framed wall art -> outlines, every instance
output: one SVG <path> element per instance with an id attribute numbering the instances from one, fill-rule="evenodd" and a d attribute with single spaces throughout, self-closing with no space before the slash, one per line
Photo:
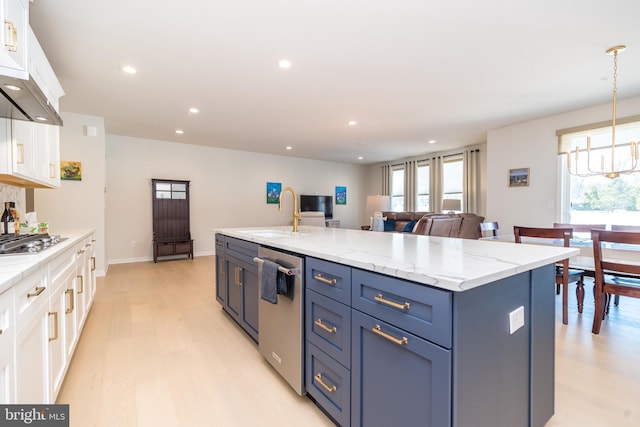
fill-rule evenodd
<path id="1" fill-rule="evenodd" d="M 82 169 L 81 162 L 75 161 L 60 161 L 60 179 L 63 180 L 82 181 Z"/>
<path id="2" fill-rule="evenodd" d="M 530 168 L 519 168 L 517 169 L 509 169 L 508 178 L 508 183 L 509 187 L 522 187 L 529 186 L 530 180 Z"/>
<path id="3" fill-rule="evenodd" d="M 346 186 L 336 186 L 335 189 L 336 205 L 346 205 L 347 203 L 347 190 Z"/>
<path id="4" fill-rule="evenodd" d="M 266 198 L 267 204 L 278 204 L 282 186 L 281 183 L 267 182 L 266 185 Z"/>

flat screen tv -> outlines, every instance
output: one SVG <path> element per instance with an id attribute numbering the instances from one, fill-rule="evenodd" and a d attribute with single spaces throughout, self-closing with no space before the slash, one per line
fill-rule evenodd
<path id="1" fill-rule="evenodd" d="M 300 195 L 300 212 L 315 211 L 319 211 L 324 212 L 326 219 L 333 219 L 333 196 L 315 195 Z"/>

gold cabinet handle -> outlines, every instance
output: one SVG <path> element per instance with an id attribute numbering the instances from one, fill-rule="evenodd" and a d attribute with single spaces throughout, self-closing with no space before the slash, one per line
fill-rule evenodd
<path id="1" fill-rule="evenodd" d="M 83 277 L 82 275 L 77 275 L 77 277 L 79 280 L 79 287 L 78 294 L 80 294 L 84 292 Z"/>
<path id="2" fill-rule="evenodd" d="M 80 255 L 84 253 L 85 251 L 85 249 L 79 249 L 77 252 L 78 255 Z"/>
<path id="3" fill-rule="evenodd" d="M 235 267 L 234 272 L 235 270 L 235 284 L 239 286 L 242 286 L 242 268 L 240 267 Z"/>
<path id="4" fill-rule="evenodd" d="M 73 291 L 73 289 L 67 289 L 64 293 L 70 296 L 69 303 L 70 301 L 70 308 L 67 308 L 65 311 L 66 314 L 70 314 L 74 311 L 75 305 Z"/>
<path id="5" fill-rule="evenodd" d="M 35 289 L 36 291 L 37 292 L 29 293 L 27 294 L 27 298 L 36 297 L 40 295 L 46 288 L 47 287 L 37 287 L 37 285 Z"/>
<path id="6" fill-rule="evenodd" d="M 92 256 L 91 259 L 91 271 L 95 271 L 96 267 L 96 258 Z"/>
<path id="7" fill-rule="evenodd" d="M 319 318 L 313 322 L 316 325 L 327 332 L 332 334 L 337 332 L 337 328 L 335 326 L 330 328 L 331 327 L 326 326 L 322 321 L 323 320 Z"/>
<path id="8" fill-rule="evenodd" d="M 5 42 L 5 46 L 7 46 L 9 51 L 13 52 L 17 52 L 17 29 L 13 23 L 9 21 L 5 20 L 5 24 L 9 41 Z"/>
<path id="9" fill-rule="evenodd" d="M 56 177 L 55 173 L 55 169 L 54 164 L 50 163 L 49 162 L 50 178 L 52 178 L 52 179 Z"/>
<path id="10" fill-rule="evenodd" d="M 376 326 L 372 328 L 372 331 L 377 334 L 399 345 L 404 345 L 408 344 L 408 340 L 406 337 L 402 337 L 401 339 L 393 337 L 393 336 L 381 330 L 381 326 L 380 325 L 376 325 Z"/>
<path id="11" fill-rule="evenodd" d="M 19 143 L 15 145 L 18 151 L 19 157 L 19 158 L 16 163 L 19 164 L 24 164 L 25 162 L 24 148 L 24 144 L 19 144 Z"/>
<path id="12" fill-rule="evenodd" d="M 3 329 L 0 329 L 0 335 L 2 335 L 3 331 Z"/>
<path id="13" fill-rule="evenodd" d="M 50 312 L 48 313 L 51 317 L 52 314 L 54 317 L 54 325 L 55 323 L 54 332 L 54 337 L 50 337 L 49 340 L 49 341 L 53 341 L 58 339 L 58 313 L 56 312 Z"/>
<path id="14" fill-rule="evenodd" d="M 322 375 L 319 373 L 314 376 L 314 380 L 320 384 L 327 392 L 332 393 L 336 391 L 337 389 L 336 385 L 330 386 L 327 385 L 322 378 Z"/>
<path id="15" fill-rule="evenodd" d="M 384 298 L 382 294 L 379 294 L 374 297 L 375 301 L 385 304 L 398 309 L 405 310 L 409 310 L 410 306 L 410 302 L 405 302 L 402 304 L 397 303 Z"/>
<path id="16" fill-rule="evenodd" d="M 318 272 L 315 276 L 314 274 L 314 279 L 319 281 L 333 286 L 334 285 L 337 283 L 337 279 L 336 278 L 328 279 L 324 277 L 319 273 Z"/>

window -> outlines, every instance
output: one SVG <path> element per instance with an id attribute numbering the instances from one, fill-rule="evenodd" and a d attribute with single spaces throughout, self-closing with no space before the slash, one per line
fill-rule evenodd
<path id="1" fill-rule="evenodd" d="M 568 166 L 579 173 L 583 173 L 589 170 L 597 172 L 611 170 L 611 127 L 584 130 L 561 135 L 559 147 L 564 154 L 560 156 L 562 175 L 565 183 L 562 205 L 562 222 L 581 224 L 603 223 L 609 225 L 631 225 L 640 223 L 640 173 L 622 174 L 616 178 L 607 178 L 601 175 L 585 177 L 568 174 Z M 616 136 L 615 169 L 630 168 L 632 163 L 631 152 L 628 141 L 640 141 L 640 122 L 633 122 L 616 127 Z M 587 135 L 590 139 L 591 153 L 586 152 Z M 567 160 L 567 151 L 571 151 L 570 160 Z M 575 147 L 579 148 L 576 156 Z"/>
<path id="2" fill-rule="evenodd" d="M 429 190 L 430 184 L 430 178 L 429 176 L 430 170 L 428 161 L 422 161 L 418 162 L 417 169 L 417 195 L 416 212 L 429 212 L 430 210 Z"/>
<path id="3" fill-rule="evenodd" d="M 462 156 L 452 156 L 445 158 L 443 165 L 443 199 L 459 199 L 463 204 L 463 160 Z M 464 206 L 462 206 L 462 211 L 464 211 Z"/>
<path id="4" fill-rule="evenodd" d="M 391 186 L 392 190 L 391 195 L 391 210 L 397 212 L 404 211 L 404 186 L 405 178 L 404 180 L 405 172 L 403 166 L 397 166 L 393 168 L 392 173 Z"/>

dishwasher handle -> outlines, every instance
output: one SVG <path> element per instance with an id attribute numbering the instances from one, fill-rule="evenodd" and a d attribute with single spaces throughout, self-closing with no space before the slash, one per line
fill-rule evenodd
<path id="1" fill-rule="evenodd" d="M 296 275 L 300 273 L 299 269 L 291 269 L 281 266 L 279 266 L 278 270 L 288 276 L 291 276 Z M 259 263 L 263 263 L 264 261 L 263 259 L 258 257 L 254 257 L 252 261 Z"/>

